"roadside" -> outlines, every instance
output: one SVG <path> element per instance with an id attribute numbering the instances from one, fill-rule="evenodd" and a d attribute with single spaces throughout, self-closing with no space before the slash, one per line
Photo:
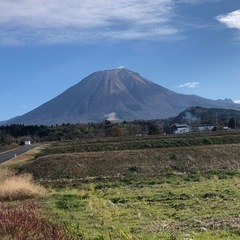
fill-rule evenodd
<path id="1" fill-rule="evenodd" d="M 2 163 L 18 156 L 22 154 L 35 148 L 40 146 L 40 144 L 33 144 L 31 145 L 23 146 L 19 148 L 19 147 L 15 149 L 5 152 L 0 154 L 0 163 Z"/>
<path id="2" fill-rule="evenodd" d="M 9 159 L 4 161 L 5 162 L 0 163 L 0 182 L 1 182 L 11 176 L 15 175 L 16 171 L 16 168 L 25 163 L 33 159 L 35 155 L 39 153 L 46 145 L 47 144 L 36 144 L 31 146 L 33 148 L 26 150 L 28 149 L 25 149 L 26 151 L 19 155 L 18 155 L 15 157 L 14 153 L 11 153 L 11 156 L 14 156 Z"/>

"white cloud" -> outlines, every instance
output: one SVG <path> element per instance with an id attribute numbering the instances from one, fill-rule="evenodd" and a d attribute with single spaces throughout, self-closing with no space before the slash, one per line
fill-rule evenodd
<path id="1" fill-rule="evenodd" d="M 202 4 L 207 2 L 211 3 L 215 3 L 220 1 L 222 0 L 177 0 L 178 3 L 183 3 L 196 5 L 194 4 Z"/>
<path id="2" fill-rule="evenodd" d="M 235 28 L 240 30 L 240 9 L 238 10 L 237 10 L 227 14 L 224 14 L 217 16 L 217 20 L 222 23 L 226 25 L 229 28 Z"/>
<path id="3" fill-rule="evenodd" d="M 234 100 L 234 103 L 239 104 L 240 104 L 240 100 Z"/>
<path id="4" fill-rule="evenodd" d="M 200 83 L 198 82 L 187 82 L 189 83 L 182 84 L 176 87 L 183 88 L 185 87 L 186 88 L 197 88 L 198 87 Z"/>
<path id="5" fill-rule="evenodd" d="M 0 43 L 13 45 L 30 43 L 31 44 L 49 44 L 54 43 L 85 42 L 90 40 L 109 39 L 131 40 L 134 39 L 152 39 L 175 34 L 177 31 L 170 23 L 174 14 L 173 9 L 174 4 L 172 0 L 93 0 L 89 1 L 81 0 L 33 0 L 0 0 Z"/>

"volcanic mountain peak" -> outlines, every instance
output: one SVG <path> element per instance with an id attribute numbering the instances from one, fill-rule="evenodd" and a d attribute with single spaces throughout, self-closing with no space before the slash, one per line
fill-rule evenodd
<path id="1" fill-rule="evenodd" d="M 132 82 L 130 81 L 141 83 L 145 85 L 149 82 L 151 82 L 146 79 L 145 79 L 142 77 L 137 73 L 130 70 L 126 68 L 117 68 L 115 69 L 102 71 L 93 73 L 91 76 L 98 78 L 98 80 L 105 81 L 111 81 L 116 83 L 119 82 L 123 83 L 124 84 Z"/>
<path id="2" fill-rule="evenodd" d="M 18 123 L 30 125 L 39 124 L 44 124 L 49 125 L 67 123 L 78 123 L 102 121 L 106 119 L 132 120 L 137 119 L 157 119 L 175 116 L 187 108 L 193 106 L 197 106 L 217 108 L 225 108 L 240 109 L 240 105 L 235 104 L 229 101 L 218 101 L 207 99 L 197 96 L 180 94 L 169 90 L 142 77 L 137 73 L 122 67 L 115 69 L 96 72 L 90 75 L 58 96 L 35 109 L 21 116 L 5 122 L 4 124 Z"/>
<path id="3" fill-rule="evenodd" d="M 100 90 L 104 93 L 108 94 L 109 95 L 117 95 L 121 93 L 130 94 L 129 91 L 137 88 L 140 87 L 148 87 L 148 86 L 151 82 L 146 79 L 142 78 L 139 74 L 132 71 L 126 68 L 116 68 L 118 69 L 107 70 L 96 72 L 85 78 L 79 83 L 77 84 L 83 86 L 81 85 L 89 86 L 89 91 L 94 92 L 95 90 L 99 91 Z"/>

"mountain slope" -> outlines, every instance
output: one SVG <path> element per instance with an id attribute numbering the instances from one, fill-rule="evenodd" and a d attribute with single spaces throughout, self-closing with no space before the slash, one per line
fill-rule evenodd
<path id="1" fill-rule="evenodd" d="M 7 122 L 8 124 L 12 123 L 35 124 L 43 124 L 48 125 L 66 123 L 91 122 L 102 121 L 110 116 L 116 119 L 124 120 L 145 119 L 151 119 L 164 118 L 174 116 L 188 107 L 193 106 L 240 109 L 239 105 L 235 104 L 231 101 L 218 100 L 218 101 L 207 99 L 193 95 L 178 94 L 152 82 L 140 76 L 139 74 L 124 68 L 119 69 L 96 72 L 90 75 L 58 96 L 35 109 L 21 116 Z"/>

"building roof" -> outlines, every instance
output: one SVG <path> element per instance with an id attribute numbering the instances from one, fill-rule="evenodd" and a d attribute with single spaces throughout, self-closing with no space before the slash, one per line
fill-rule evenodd
<path id="1" fill-rule="evenodd" d="M 171 126 L 171 127 L 175 127 L 174 126 L 178 128 L 188 128 L 188 125 L 186 124 L 180 124 L 176 123 L 172 125 Z"/>

